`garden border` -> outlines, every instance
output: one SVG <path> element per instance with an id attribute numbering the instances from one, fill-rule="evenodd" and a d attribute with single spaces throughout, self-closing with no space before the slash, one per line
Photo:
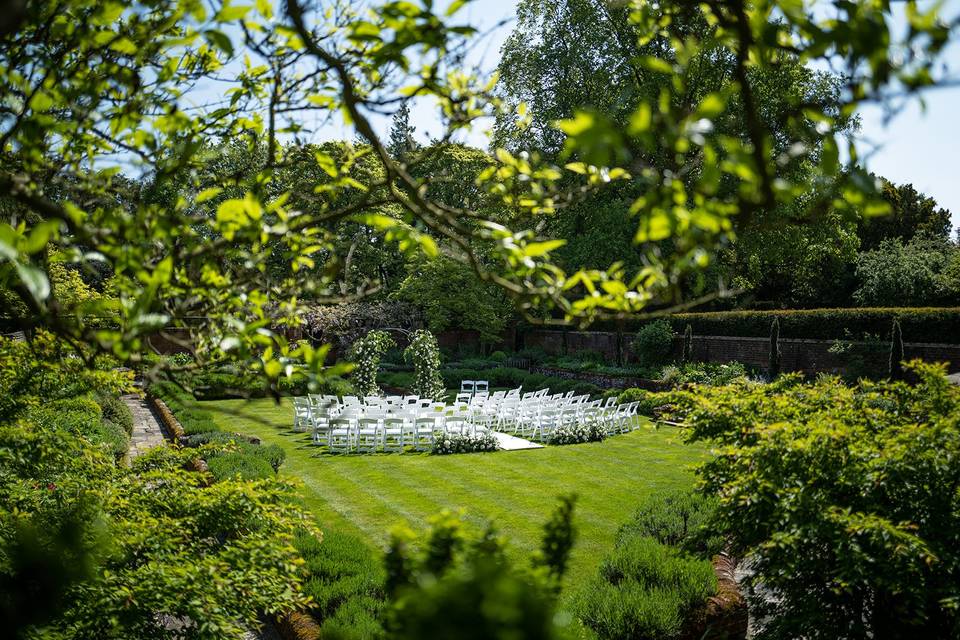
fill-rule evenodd
<path id="1" fill-rule="evenodd" d="M 286 640 L 320 640 L 320 626 L 309 613 L 298 611 L 293 611 L 282 615 L 276 616 L 271 620 L 277 632 Z M 187 438 L 182 425 L 163 400 L 148 394 L 149 399 L 158 413 L 165 428 L 173 444 L 183 447 Z M 203 458 L 197 457 L 192 459 L 189 470 L 204 474 L 208 486 L 214 483 L 206 462 Z"/>

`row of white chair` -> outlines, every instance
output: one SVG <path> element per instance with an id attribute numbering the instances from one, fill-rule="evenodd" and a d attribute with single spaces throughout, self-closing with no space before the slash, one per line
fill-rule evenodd
<path id="1" fill-rule="evenodd" d="M 551 394 L 546 389 L 524 393 L 520 387 L 509 391 L 460 393 L 451 405 L 417 396 L 371 396 L 363 398 L 313 395 L 294 399 L 294 426 L 295 430 L 312 432 L 314 442 L 340 452 L 402 451 L 409 446 L 417 450 L 431 449 L 438 435 L 446 433 L 470 434 L 488 430 L 503 431 L 534 440 L 547 441 L 556 430 L 563 427 L 598 427 L 608 434 L 626 432 L 635 428 L 639 402 L 617 405 L 615 398 L 591 401 L 587 395 L 574 396 L 574 392 Z"/>
<path id="2" fill-rule="evenodd" d="M 318 396 L 294 399 L 295 412 L 294 429 L 304 431 L 311 431 L 314 443 L 328 446 L 331 451 L 344 452 L 404 451 L 409 445 L 419 451 L 432 449 L 436 436 L 445 433 L 472 434 L 477 431 L 477 423 L 471 420 L 467 405 L 449 407 L 442 402 L 412 396 L 370 397 L 361 399 L 349 396 L 341 400 L 333 397 Z"/>

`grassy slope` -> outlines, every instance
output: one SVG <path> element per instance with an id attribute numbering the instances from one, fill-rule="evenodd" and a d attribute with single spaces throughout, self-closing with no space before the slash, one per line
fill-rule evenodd
<path id="1" fill-rule="evenodd" d="M 538 547 L 542 526 L 555 504 L 555 496 L 573 491 L 579 494 L 575 519 L 578 535 L 567 579 L 577 582 L 593 574 L 600 559 L 611 549 L 616 531 L 646 495 L 656 490 L 693 485 L 692 466 L 706 455 L 703 448 L 682 444 L 676 429 L 647 427 L 597 443 L 523 451 L 441 456 L 422 454 L 347 456 L 320 455 L 307 434 L 291 432 L 292 410 L 288 401 L 278 406 L 270 400 L 203 402 L 223 429 L 261 437 L 265 443 L 278 443 L 288 454 L 280 473 L 297 477 L 305 484 L 305 498 L 322 528 L 360 535 L 379 548 L 385 544 L 389 527 L 404 522 L 418 531 L 424 529 L 428 517 L 444 509 L 464 509 L 469 520 L 482 524 L 491 519 L 520 558 Z"/>

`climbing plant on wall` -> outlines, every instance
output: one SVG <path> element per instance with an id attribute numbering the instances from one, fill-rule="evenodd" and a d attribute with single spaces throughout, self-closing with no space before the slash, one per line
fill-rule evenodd
<path id="1" fill-rule="evenodd" d="M 440 354 L 438 344 L 434 335 L 426 330 L 417 330 L 413 334 L 409 345 L 404 353 L 405 360 L 412 363 L 414 367 L 414 379 L 413 392 L 422 397 L 434 399 L 442 399 L 445 393 L 445 387 L 439 372 L 440 364 Z"/>
<path id="2" fill-rule="evenodd" d="M 390 334 L 382 330 L 372 330 L 354 343 L 349 356 L 351 361 L 355 363 L 355 368 L 353 372 L 353 383 L 360 395 L 379 395 L 380 389 L 376 380 L 381 358 L 387 350 L 396 345 Z"/>

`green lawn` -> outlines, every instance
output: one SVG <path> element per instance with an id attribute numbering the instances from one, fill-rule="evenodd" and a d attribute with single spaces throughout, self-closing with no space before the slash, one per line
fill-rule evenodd
<path id="1" fill-rule="evenodd" d="M 266 443 L 279 443 L 288 454 L 280 473 L 301 479 L 305 486 L 305 498 L 322 528 L 356 534 L 382 549 L 389 528 L 403 521 L 418 531 L 426 526 L 427 517 L 444 509 L 463 509 L 469 519 L 480 524 L 492 519 L 500 532 L 509 538 L 514 555 L 521 557 L 537 548 L 542 527 L 560 494 L 574 492 L 579 495 L 575 519 L 578 535 L 567 579 L 578 581 L 593 574 L 600 559 L 611 549 L 616 531 L 645 496 L 657 490 L 691 486 L 694 479 L 692 467 L 705 456 L 705 448 L 682 444 L 678 430 L 668 427 L 657 429 L 648 425 L 632 433 L 613 437 L 604 442 L 523 451 L 435 456 L 424 454 L 396 454 L 329 456 L 310 444 L 310 435 L 292 432 L 292 410 L 289 400 L 278 406 L 270 400 L 203 402 L 204 408 L 213 412 L 221 428 L 259 437 Z"/>

